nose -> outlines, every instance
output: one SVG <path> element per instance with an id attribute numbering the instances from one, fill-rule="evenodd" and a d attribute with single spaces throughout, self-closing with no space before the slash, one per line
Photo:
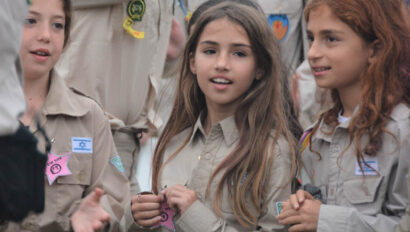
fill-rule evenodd
<path id="1" fill-rule="evenodd" d="M 229 56 L 228 52 L 220 52 L 217 57 L 216 63 L 215 66 L 216 70 L 221 71 L 225 71 L 229 70 Z"/>
<path id="2" fill-rule="evenodd" d="M 307 58 L 310 60 L 314 60 L 320 58 L 322 56 L 320 44 L 316 41 L 312 41 L 314 42 L 311 42 L 307 55 Z"/>
<path id="3" fill-rule="evenodd" d="M 51 30 L 50 32 L 51 28 L 47 23 L 42 23 L 38 31 L 38 40 L 41 41 L 48 43 L 50 40 Z"/>

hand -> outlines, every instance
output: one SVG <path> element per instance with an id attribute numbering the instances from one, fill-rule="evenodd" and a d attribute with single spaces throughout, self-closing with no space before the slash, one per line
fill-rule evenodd
<path id="1" fill-rule="evenodd" d="M 172 186 L 167 188 L 162 191 L 161 193 L 165 195 L 166 197 L 167 202 L 170 208 L 175 208 L 179 210 L 181 215 L 197 200 L 197 194 L 195 191 L 191 190 L 186 187 L 182 185 L 174 185 Z"/>
<path id="2" fill-rule="evenodd" d="M 170 38 L 166 57 L 167 61 L 171 61 L 176 59 L 177 58 L 178 58 L 184 47 L 185 41 L 185 35 L 183 30 L 179 22 L 174 18 L 173 17 L 172 21 Z"/>
<path id="3" fill-rule="evenodd" d="M 155 225 L 161 221 L 161 202 L 164 200 L 163 197 L 155 195 L 150 193 L 151 194 L 138 194 L 132 197 L 131 204 L 131 209 L 133 216 L 135 222 L 139 225 L 145 227 L 150 227 Z"/>
<path id="4" fill-rule="evenodd" d="M 290 202 L 288 201 L 282 204 L 283 208 L 282 211 L 278 217 L 280 224 L 287 225 L 292 225 L 288 231 L 290 232 L 305 231 L 303 232 L 310 231 L 316 231 L 317 229 L 319 214 L 321 203 L 319 200 L 311 199 L 304 199 L 303 204 L 299 206 L 297 210 L 292 207 Z"/>
<path id="5" fill-rule="evenodd" d="M 300 101 L 300 96 L 299 85 L 300 75 L 297 73 L 296 73 L 292 76 L 291 81 L 291 96 L 293 101 L 294 109 L 296 113 L 297 115 L 299 111 Z"/>
<path id="6" fill-rule="evenodd" d="M 72 227 L 74 231 L 79 232 L 92 232 L 96 230 L 102 229 L 104 222 L 109 221 L 110 217 L 108 213 L 104 210 L 100 204 L 100 198 L 104 193 L 102 189 L 97 188 L 89 194 L 82 200 L 78 209 L 74 213 L 71 218 Z"/>
<path id="7" fill-rule="evenodd" d="M 306 198 L 307 199 L 314 200 L 313 196 L 308 192 L 303 190 L 298 190 L 296 193 L 291 195 L 288 201 L 289 201 L 290 205 L 293 209 L 298 210 L 300 206 L 301 205 L 302 205 Z"/>

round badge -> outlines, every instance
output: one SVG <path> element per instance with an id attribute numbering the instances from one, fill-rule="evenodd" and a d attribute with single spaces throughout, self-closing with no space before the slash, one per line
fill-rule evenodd
<path id="1" fill-rule="evenodd" d="M 141 21 L 143 16 L 145 12 L 146 5 L 144 0 L 130 0 L 127 6 L 127 13 L 130 18 L 135 22 L 136 21 Z"/>
<path id="2" fill-rule="evenodd" d="M 274 34 L 279 41 L 284 40 L 289 30 L 289 20 L 286 14 L 272 14 L 268 16 L 268 21 L 272 28 Z"/>

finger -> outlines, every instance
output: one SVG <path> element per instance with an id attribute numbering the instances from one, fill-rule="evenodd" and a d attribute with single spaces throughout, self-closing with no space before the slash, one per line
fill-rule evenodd
<path id="1" fill-rule="evenodd" d="M 104 192 L 102 189 L 97 187 L 98 188 L 95 188 L 91 194 L 90 198 L 91 198 L 93 202 L 99 203 L 102 196 L 103 196 Z"/>
<path id="2" fill-rule="evenodd" d="M 155 210 L 159 210 L 161 207 L 160 203 L 137 203 L 131 206 L 132 213 L 133 212 L 146 211 Z"/>
<path id="3" fill-rule="evenodd" d="M 158 216 L 156 217 L 151 219 L 143 220 L 137 220 L 136 223 L 141 226 L 146 227 L 150 227 L 155 225 L 160 222 L 162 218 L 160 217 L 162 216 Z"/>
<path id="4" fill-rule="evenodd" d="M 301 223 L 301 217 L 298 215 L 294 215 L 296 216 L 290 216 L 283 219 L 279 220 L 279 223 L 283 225 L 288 225 L 297 224 Z"/>
<path id="5" fill-rule="evenodd" d="M 297 215 L 300 215 L 299 211 L 296 211 L 296 210 L 292 208 L 287 208 L 289 209 L 283 209 L 280 214 L 279 214 L 277 218 L 280 220 L 285 219 L 285 218 Z"/>
<path id="6" fill-rule="evenodd" d="M 95 221 L 95 223 L 94 221 L 92 227 L 93 231 L 102 229 L 103 225 L 103 223 L 99 221 Z"/>
<path id="7" fill-rule="evenodd" d="M 134 218 L 140 220 L 152 219 L 153 218 L 161 215 L 162 211 L 160 210 L 152 210 L 150 211 L 144 211 L 138 212 L 134 214 Z"/>
<path id="8" fill-rule="evenodd" d="M 292 226 L 291 226 L 288 231 L 291 232 L 299 232 L 308 231 L 308 229 L 305 224 L 296 224 Z"/>
<path id="9" fill-rule="evenodd" d="M 160 203 L 162 200 L 163 199 L 159 196 L 152 194 L 148 194 L 150 195 L 142 195 L 136 196 L 138 195 L 133 196 L 131 202 L 132 204 L 139 203 Z"/>
<path id="10" fill-rule="evenodd" d="M 297 209 L 295 210 L 299 209 L 299 202 L 296 194 L 292 194 L 289 199 L 290 206 L 294 209 Z"/>
<path id="11" fill-rule="evenodd" d="M 313 200 L 314 199 L 312 195 L 308 192 L 303 190 L 298 190 L 296 194 L 298 197 L 298 199 L 303 199 L 303 202 L 306 198 L 307 199 Z"/>

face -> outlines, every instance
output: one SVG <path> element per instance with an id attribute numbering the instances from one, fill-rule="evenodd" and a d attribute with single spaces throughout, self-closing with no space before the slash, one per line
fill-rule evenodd
<path id="1" fill-rule="evenodd" d="M 356 89 L 360 87 L 360 75 L 366 69 L 373 51 L 369 43 L 368 44 L 346 24 L 340 20 L 335 16 L 327 5 L 323 5 L 310 12 L 307 26 L 310 45 L 308 53 L 308 59 L 317 84 L 320 87 L 332 89 L 334 88 L 341 90 L 352 87 Z"/>
<path id="2" fill-rule="evenodd" d="M 230 21 L 226 18 L 222 18 L 211 22 L 206 25 L 199 38 L 197 47 L 195 53 L 190 60 L 190 69 L 196 76 L 200 88 L 205 96 L 208 110 L 218 107 L 234 112 L 244 94 L 250 87 L 255 78 L 256 60 L 247 34 L 243 27 Z"/>
<path id="3" fill-rule="evenodd" d="M 65 15 L 63 9 L 63 5 L 61 0 L 33 0 L 29 9 L 29 13 L 25 21 L 24 25 L 22 43 L 20 53 L 25 78 L 37 78 L 47 76 L 58 60 L 62 52 L 64 43 L 64 37 Z"/>

